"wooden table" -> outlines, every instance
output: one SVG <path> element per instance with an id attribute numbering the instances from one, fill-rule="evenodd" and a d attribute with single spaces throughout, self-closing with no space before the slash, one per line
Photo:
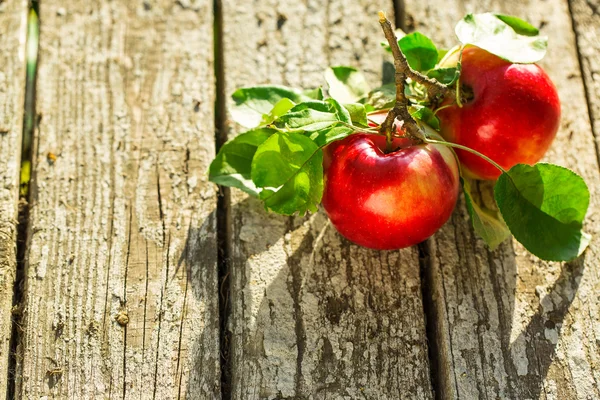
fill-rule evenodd
<path id="1" fill-rule="evenodd" d="M 600 122 L 600 0 L 429 0 L 291 0 L 217 0 L 215 10 L 210 0 L 40 0 L 40 37 L 32 175 L 28 213 L 21 212 L 23 233 L 17 241 L 20 163 L 25 90 L 26 0 L 3 0 L 0 7 L 0 385 L 18 399 L 154 398 L 230 399 L 600 399 L 600 174 L 598 169 Z M 542 64 L 557 85 L 563 105 L 561 130 L 546 160 L 570 167 L 585 178 L 593 194 L 586 229 L 596 235 L 588 251 L 574 263 L 545 263 L 528 254 L 518 243 L 509 241 L 490 253 L 473 232 L 462 199 L 450 221 L 431 239 L 416 247 L 394 252 L 369 251 L 350 244 L 336 233 L 322 212 L 300 219 L 267 214 L 258 202 L 235 190 L 221 192 L 207 180 L 206 168 L 215 154 L 215 143 L 242 131 L 227 118 L 231 92 L 238 87 L 270 82 L 310 88 L 322 82 L 322 71 L 329 65 L 353 65 L 363 70 L 372 85 L 380 84 L 388 57 L 380 48 L 381 34 L 376 12 L 383 8 L 408 30 L 419 29 L 444 46 L 454 43 L 453 26 L 466 12 L 494 10 L 527 18 L 549 36 L 550 50 Z"/>

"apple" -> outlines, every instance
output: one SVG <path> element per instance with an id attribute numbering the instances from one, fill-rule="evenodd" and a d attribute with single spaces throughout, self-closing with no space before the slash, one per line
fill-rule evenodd
<path id="1" fill-rule="evenodd" d="M 403 248 L 422 242 L 438 230 L 449 218 L 455 206 L 459 191 L 459 172 L 457 160 L 450 149 L 442 145 L 416 144 L 409 140 L 397 138 L 393 140 L 393 151 L 386 154 L 386 136 L 363 133 L 357 133 L 329 145 L 326 151 L 329 158 L 325 174 L 325 185 L 322 203 L 333 225 L 339 233 L 354 243 L 371 249 L 388 250 Z M 382 122 L 387 113 L 383 112 L 368 116 L 372 125 Z"/>
<path id="2" fill-rule="evenodd" d="M 507 170 L 518 163 L 533 164 L 541 159 L 551 144 L 558 130 L 560 115 L 560 103 L 556 88 L 542 68 L 534 64 L 513 64 L 475 46 L 469 46 L 463 50 L 462 61 L 462 70 L 460 80 L 464 93 L 470 97 L 462 107 L 457 106 L 454 99 L 447 99 L 442 105 L 450 105 L 437 113 L 441 123 L 441 135 L 448 141 L 469 147 L 489 157 Z M 471 178 L 493 180 L 499 177 L 500 171 L 482 158 L 462 150 L 456 150 L 464 172 Z M 456 65 L 459 52 L 455 52 L 441 61 L 442 68 Z"/>

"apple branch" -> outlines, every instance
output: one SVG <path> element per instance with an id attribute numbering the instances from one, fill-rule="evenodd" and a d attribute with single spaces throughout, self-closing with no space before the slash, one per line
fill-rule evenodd
<path id="1" fill-rule="evenodd" d="M 382 27 L 385 36 L 390 46 L 394 59 L 394 63 L 396 71 L 400 70 L 410 79 L 426 87 L 428 95 L 431 100 L 435 100 L 439 98 L 443 98 L 447 96 L 455 96 L 455 91 L 454 89 L 443 84 L 435 79 L 430 78 L 414 70 L 410 67 L 406 58 L 400 49 L 391 23 L 386 17 L 384 11 L 379 11 L 379 21 Z"/>
<path id="2" fill-rule="evenodd" d="M 404 56 L 401 52 L 396 41 L 396 38 L 390 23 L 387 19 L 384 13 L 380 10 L 379 15 L 379 21 L 392 50 L 394 56 L 395 74 L 396 98 L 394 106 L 389 112 L 385 120 L 381 125 L 380 131 L 386 135 L 386 151 L 392 151 L 392 138 L 394 129 L 394 121 L 399 117 L 403 122 L 403 127 L 407 135 L 422 142 L 423 137 L 415 121 L 408 111 L 408 100 L 405 95 L 405 87 L 407 76 L 406 72 L 408 65 Z"/>

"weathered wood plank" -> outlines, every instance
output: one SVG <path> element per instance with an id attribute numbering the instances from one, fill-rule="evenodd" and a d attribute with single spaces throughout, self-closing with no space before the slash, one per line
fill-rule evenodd
<path id="1" fill-rule="evenodd" d="M 41 32 L 37 106 L 42 119 L 37 132 L 27 271 L 20 365 L 20 398 L 182 398 L 220 398 L 220 384 L 215 216 L 216 188 L 207 182 L 205 170 L 214 153 L 214 85 L 212 41 L 212 2 L 136 1 L 45 0 L 41 5 Z M 48 156 L 51 152 L 58 157 L 53 162 Z"/>
<path id="2" fill-rule="evenodd" d="M 600 133 L 600 0 L 570 0 L 570 9 L 572 13 L 573 22 L 576 35 L 580 61 L 582 68 L 593 132 L 595 136 L 598 154 L 600 154 L 600 140 L 598 136 Z"/>
<path id="3" fill-rule="evenodd" d="M 25 52 L 27 20 L 27 1 L 22 0 L 0 4 L 0 64 L 0 133 L 0 392 L 7 388 L 9 353 L 9 345 L 11 334 L 11 313 L 16 267 L 16 250 L 21 142 L 25 85 Z"/>
<path id="4" fill-rule="evenodd" d="M 429 34 L 442 45 L 454 44 L 453 24 L 467 12 L 494 10 L 527 18 L 549 36 L 550 50 L 542 64 L 557 85 L 562 103 L 562 124 L 557 138 L 545 160 L 570 167 L 583 176 L 589 185 L 592 196 L 586 229 L 595 235 L 595 239 L 585 254 L 577 261 L 565 264 L 543 262 L 528 254 L 518 243 L 509 241 L 494 252 L 489 252 L 472 231 L 463 202 L 451 220 L 429 243 L 428 291 L 432 297 L 437 325 L 438 383 L 442 398 L 587 399 L 600 397 L 599 335 L 600 301 L 597 294 L 600 286 L 600 190 L 598 166 L 568 7 L 564 0 L 532 1 L 446 1 L 422 2 L 407 0 L 407 10 L 417 29 Z M 481 185 L 484 198 L 490 195 L 490 186 Z"/>
<path id="5" fill-rule="evenodd" d="M 234 190 L 232 196 L 231 313 L 229 327 L 231 331 L 231 389 L 233 399 L 284 398 L 335 398 L 432 399 L 420 285 L 418 252 L 416 248 L 393 252 L 367 251 L 345 241 L 335 231 L 322 211 L 307 218 L 286 218 L 267 214 L 259 203 Z M 271 82 L 311 88 L 322 83 L 322 72 L 329 65 L 354 65 L 365 71 L 372 85 L 381 83 L 382 63 L 385 57 L 379 45 L 382 36 L 377 18 L 378 9 L 393 10 L 391 1 L 278 1 L 242 2 L 226 0 L 224 4 L 224 47 L 227 96 L 238 87 Z"/>

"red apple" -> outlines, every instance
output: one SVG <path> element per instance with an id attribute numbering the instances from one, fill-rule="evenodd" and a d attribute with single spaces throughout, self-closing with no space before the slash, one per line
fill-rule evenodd
<path id="1" fill-rule="evenodd" d="M 471 46 L 464 50 L 462 60 L 461 84 L 467 87 L 465 94 L 472 91 L 472 98 L 461 107 L 453 105 L 437 112 L 441 122 L 441 134 L 446 140 L 469 147 L 489 157 L 507 170 L 518 163 L 533 164 L 541 159 L 551 144 L 559 127 L 560 111 L 559 98 L 555 87 L 546 73 L 536 64 L 513 64 L 477 47 Z M 500 171 L 483 159 L 473 154 L 460 150 L 456 150 L 464 172 L 472 178 L 493 180 L 499 177 Z M 442 67 L 455 65 L 459 55 L 455 53 L 442 62 Z M 455 103 L 453 99 L 448 99 L 445 104 Z"/>
<path id="2" fill-rule="evenodd" d="M 327 149 L 330 159 L 325 175 L 325 186 L 322 203 L 332 223 L 339 233 L 356 244 L 373 249 L 388 250 L 403 248 L 419 243 L 432 235 L 448 220 L 455 206 L 459 190 L 459 172 L 457 162 L 451 150 L 443 145 L 422 144 L 416 145 L 406 139 L 393 139 L 394 151 L 386 154 L 386 137 L 379 135 L 359 133 L 333 143 Z M 385 117 L 384 113 L 369 118 L 379 123 Z"/>

